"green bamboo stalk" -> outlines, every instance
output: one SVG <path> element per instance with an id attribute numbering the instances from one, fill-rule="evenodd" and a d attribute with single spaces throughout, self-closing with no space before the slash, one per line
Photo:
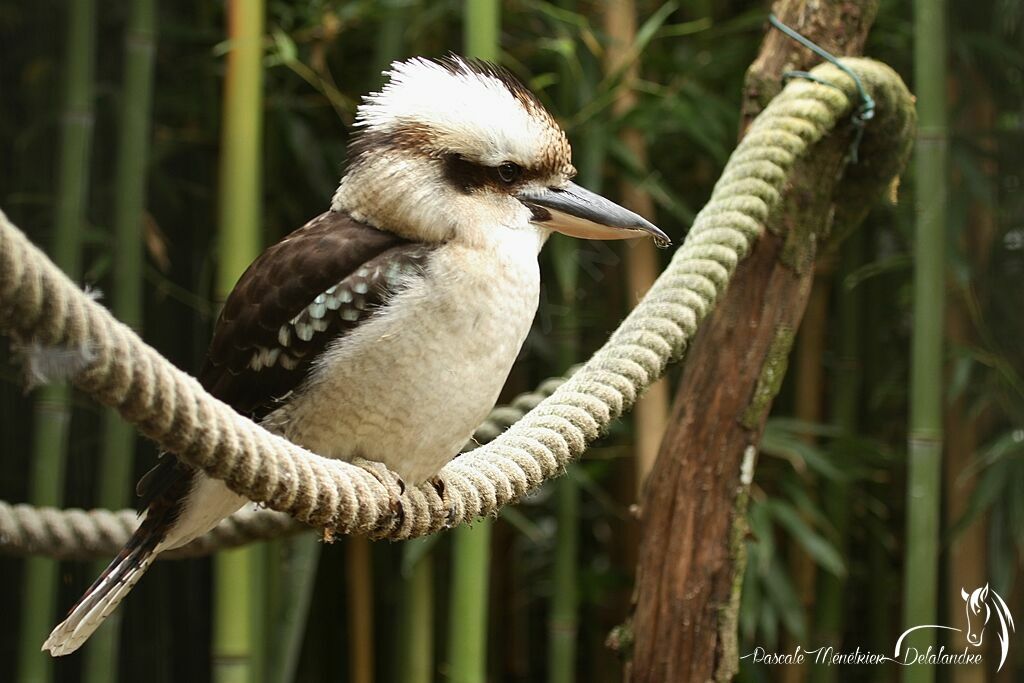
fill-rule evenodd
<path id="1" fill-rule="evenodd" d="M 267 683 L 279 681 L 276 677 L 284 667 L 283 657 L 289 636 L 284 631 L 286 616 L 292 597 L 285 587 L 291 559 L 290 539 L 270 539 L 262 544 L 263 584 L 263 595 L 257 597 L 255 605 L 264 609 L 258 616 L 265 624 L 266 638 L 260 639 L 264 649 L 260 658 L 267 676 Z"/>
<path id="2" fill-rule="evenodd" d="M 553 587 L 549 625 L 548 680 L 554 683 L 565 683 L 575 680 L 578 643 L 579 601 L 579 487 L 573 475 L 577 465 L 570 465 L 566 475 L 556 481 L 556 508 L 557 530 L 553 575 Z M 575 306 L 579 284 L 579 242 L 561 235 L 553 235 L 550 247 L 564 312 L 560 319 L 560 366 L 566 368 L 578 361 L 579 345 L 579 322 Z M 592 121 L 579 133 L 580 144 L 576 154 L 581 182 L 596 193 L 601 191 L 603 163 L 606 155 L 605 132 L 597 121 Z M 596 66 L 588 62 L 583 65 L 584 73 L 582 78 L 573 77 L 567 64 L 562 65 L 560 92 L 563 111 L 567 112 L 592 99 L 594 84 L 598 78 Z M 559 4 L 564 9 L 575 10 L 575 3 L 570 0 Z"/>
<path id="3" fill-rule="evenodd" d="M 463 46 L 467 56 L 493 61 L 497 61 L 500 56 L 500 46 L 499 37 L 501 17 L 500 10 L 500 3 L 496 0 L 465 0 L 464 5 L 463 38 Z"/>
<path id="4" fill-rule="evenodd" d="M 142 324 L 144 255 L 143 250 L 144 221 L 155 49 L 155 21 L 156 9 L 154 0 L 137 0 L 132 4 L 125 35 L 125 60 L 116 179 L 117 194 L 115 203 L 112 287 L 110 298 L 112 310 L 121 321 L 140 332 Z M 112 410 L 105 413 L 97 505 L 109 509 L 120 509 L 130 504 L 136 431 Z M 104 625 L 91 639 L 88 647 L 83 678 L 87 683 L 107 683 L 118 679 L 117 655 L 122 611 L 118 610 L 109 616 Z M 96 565 L 96 574 L 104 569 L 104 562 Z"/>
<path id="5" fill-rule="evenodd" d="M 231 44 L 228 54 L 221 132 L 220 192 L 217 291 L 220 298 L 225 297 L 244 270 L 260 251 L 262 124 L 262 43 L 265 9 L 263 0 L 232 0 L 228 4 L 228 33 Z M 265 610 L 260 607 L 265 563 L 263 545 L 255 545 L 222 553 L 215 558 L 215 606 L 212 656 L 212 676 L 219 683 L 262 681 L 261 630 Z"/>
<path id="6" fill-rule="evenodd" d="M 875 652 L 888 650 L 903 629 L 900 620 L 894 620 L 892 616 L 899 600 L 898 591 L 899 577 L 891 563 L 890 550 L 877 534 L 868 533 L 866 546 L 867 575 L 871 577 L 871 599 L 867 601 L 863 622 L 865 637 L 862 646 Z M 888 374 L 891 363 L 891 352 L 883 335 L 866 332 L 882 329 L 887 322 L 886 313 L 881 306 L 864 306 L 863 311 L 863 387 L 878 386 Z M 898 466 L 893 466 L 886 477 L 859 484 L 865 491 L 865 495 L 888 501 L 895 500 L 901 494 L 894 482 L 899 480 Z M 865 301 L 881 300 L 886 294 L 888 285 L 875 277 L 859 284 L 864 290 L 862 295 Z M 875 246 L 880 228 L 865 224 L 859 229 L 865 232 L 865 261 L 870 262 L 878 258 Z M 888 419 L 886 411 L 869 410 L 866 405 L 860 423 L 865 434 L 876 430 L 879 422 Z M 889 683 L 897 679 L 895 670 L 887 670 L 876 675 L 877 683 Z"/>
<path id="7" fill-rule="evenodd" d="M 452 683 L 479 683 L 486 680 L 486 650 L 488 627 L 488 596 L 490 561 L 490 543 L 492 528 L 491 520 L 479 520 L 471 526 L 461 526 L 453 534 L 452 581 L 448 645 L 448 680 Z"/>
<path id="8" fill-rule="evenodd" d="M 915 84 L 919 121 L 916 155 L 916 206 L 917 228 L 914 249 L 914 325 L 911 362 L 910 419 L 908 439 L 907 546 L 904 580 L 904 623 L 908 626 L 936 623 L 938 592 L 938 566 L 941 481 L 943 383 L 942 354 L 944 293 L 945 289 L 944 250 L 946 238 L 947 185 L 946 40 L 946 0 L 915 0 Z M 931 683 L 936 673 L 932 667 L 912 666 L 904 668 L 904 680 L 916 683 Z M 934 629 L 922 629 L 913 645 L 923 652 L 934 640 Z"/>
<path id="9" fill-rule="evenodd" d="M 213 680 L 223 683 L 246 683 L 255 679 L 255 651 L 256 635 L 254 626 L 258 611 L 253 604 L 254 583 L 253 576 L 259 569 L 261 556 L 252 546 L 222 552 L 216 556 L 214 564 L 214 620 L 212 658 Z"/>
<path id="10" fill-rule="evenodd" d="M 569 683 L 575 679 L 579 600 L 578 591 L 579 488 L 572 474 L 577 465 L 573 464 L 565 475 L 555 481 L 557 530 L 553 574 L 553 588 L 549 619 L 549 635 L 548 680 L 554 683 Z M 559 320 L 560 332 L 560 364 L 563 369 L 571 366 L 576 360 L 578 345 L 577 333 L 578 321 L 574 305 L 579 272 L 578 267 L 577 245 L 567 236 L 557 235 L 550 246 L 561 294 L 561 302 L 565 309 Z"/>
<path id="11" fill-rule="evenodd" d="M 319 538 L 313 533 L 282 541 L 281 549 L 286 559 L 281 585 L 281 603 L 274 616 L 275 637 L 267 646 L 271 655 L 268 662 L 268 680 L 275 683 L 289 683 L 295 680 L 309 613 L 322 547 Z"/>
<path id="12" fill-rule="evenodd" d="M 863 264 L 865 239 L 863 230 L 855 230 L 842 245 L 838 278 L 837 316 L 838 320 L 838 366 L 835 377 L 833 400 L 833 421 L 843 435 L 853 435 L 859 432 L 859 410 L 862 370 L 861 366 L 862 288 L 847 289 L 845 279 Z M 815 606 L 815 624 L 822 645 L 832 645 L 840 652 L 843 625 L 846 578 L 822 571 L 819 575 L 818 595 Z M 850 484 L 826 479 L 823 485 L 822 501 L 827 516 L 836 529 L 836 547 L 843 555 L 847 556 L 850 515 Z M 839 668 L 830 666 L 811 666 L 809 672 L 811 681 L 831 682 L 838 681 Z"/>
<path id="13" fill-rule="evenodd" d="M 61 125 L 62 131 L 54 230 L 51 249 L 54 262 L 72 278 L 78 278 L 81 270 L 81 245 L 84 232 L 94 118 L 94 81 L 96 42 L 96 9 L 94 0 L 80 0 L 68 5 L 67 50 L 65 57 L 65 102 Z M 35 402 L 30 501 L 35 505 L 59 506 L 62 498 L 69 424 L 71 419 L 71 391 L 66 383 L 42 387 Z M 52 658 L 40 652 L 40 646 L 53 622 L 56 611 L 58 562 L 36 557 L 26 561 L 25 570 L 24 599 L 21 616 L 18 680 L 30 683 L 49 681 L 53 678 Z"/>
<path id="14" fill-rule="evenodd" d="M 409 23 L 408 14 L 418 4 L 417 0 L 381 0 L 380 5 L 380 10 L 382 14 L 380 30 L 377 36 L 374 58 L 374 73 L 379 76 L 394 61 L 404 56 L 404 34 Z"/>
<path id="15" fill-rule="evenodd" d="M 454 683 L 477 683 L 486 679 L 487 616 L 491 519 L 477 520 L 472 527 L 462 526 L 453 531 L 452 579 L 448 642 L 449 679 Z M 464 6 L 463 42 L 466 56 L 497 61 L 499 53 L 500 6 L 498 0 L 466 0 Z"/>
<path id="16" fill-rule="evenodd" d="M 570 465 L 569 472 L 555 481 L 557 531 L 553 575 L 553 588 L 549 619 L 549 637 L 548 680 L 554 683 L 567 683 L 575 680 L 579 601 L 577 588 L 578 582 L 579 490 L 572 473 L 578 465 Z M 560 366 L 567 369 L 576 361 L 578 346 L 578 320 L 574 305 L 579 273 L 577 247 L 572 239 L 558 234 L 549 244 L 561 295 L 561 305 L 565 307 L 558 324 L 563 329 L 556 335 L 560 342 Z"/>
<path id="17" fill-rule="evenodd" d="M 576 680 L 576 654 L 577 650 L 579 597 L 577 588 L 579 573 L 578 565 L 579 545 L 579 489 L 570 472 L 556 480 L 557 530 L 553 575 L 553 586 L 549 622 L 548 680 L 552 683 L 569 683 Z"/>
<path id="18" fill-rule="evenodd" d="M 264 15 L 264 0 L 231 0 L 228 5 L 230 50 L 228 54 L 222 121 L 220 176 L 218 293 L 223 297 L 232 289 L 238 278 L 260 251 L 262 116 L 262 42 Z"/>
<path id="19" fill-rule="evenodd" d="M 60 506 L 64 481 L 64 461 L 68 440 L 68 430 L 71 417 L 70 392 L 64 384 L 44 387 L 40 390 L 34 406 L 33 455 L 31 478 L 30 501 L 35 505 Z M 40 646 L 54 621 L 58 590 L 59 563 L 42 557 L 31 557 L 25 561 L 24 598 L 21 616 L 21 643 L 18 680 L 33 683 L 53 680 L 52 658 L 40 652 Z"/>
<path id="20" fill-rule="evenodd" d="M 398 680 L 408 683 L 431 683 L 434 679 L 434 576 L 433 539 L 422 538 L 404 542 L 403 548 L 403 586 L 401 638 L 403 655 L 400 660 Z"/>

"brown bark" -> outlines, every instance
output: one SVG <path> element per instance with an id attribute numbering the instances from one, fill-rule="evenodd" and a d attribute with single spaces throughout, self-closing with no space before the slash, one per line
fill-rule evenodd
<path id="1" fill-rule="evenodd" d="M 746 500 L 757 447 L 771 402 L 784 375 L 789 351 L 810 293 L 817 241 L 827 230 L 833 215 L 832 194 L 849 139 L 838 135 L 825 140 L 795 168 L 782 206 L 774 213 L 769 230 L 738 269 L 729 288 L 699 332 L 689 350 L 670 421 L 643 500 L 641 544 L 633 625 L 634 650 L 626 675 L 636 682 L 731 680 L 738 668 L 736 622 L 743 564 Z M 781 19 L 818 43 L 848 54 L 860 50 L 877 8 L 877 0 L 817 3 L 813 13 L 797 0 L 780 0 L 774 9 Z M 761 54 L 748 73 L 744 128 L 777 90 L 782 70 L 810 67 L 818 61 L 773 31 L 766 37 Z"/>

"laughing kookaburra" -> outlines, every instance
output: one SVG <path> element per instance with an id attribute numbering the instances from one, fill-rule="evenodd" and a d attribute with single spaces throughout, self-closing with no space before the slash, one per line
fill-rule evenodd
<path id="1" fill-rule="evenodd" d="M 329 209 L 267 250 L 246 270 L 225 303 L 199 380 L 209 392 L 267 428 L 319 454 L 346 460 L 380 461 L 412 485 L 433 477 L 463 446 L 493 406 L 532 324 L 539 297 L 538 252 L 553 230 L 585 238 L 616 239 L 647 235 L 666 245 L 669 239 L 647 220 L 570 182 L 575 173 L 566 136 L 537 98 L 508 71 L 487 63 L 452 57 L 435 60 L 417 58 L 393 64 L 384 89 L 366 97 L 358 111 L 348 165 Z M 184 545 L 248 502 L 221 483 L 167 455 L 139 484 L 146 516 L 137 532 L 42 646 L 55 656 L 74 652 L 115 608 L 161 551 Z"/>

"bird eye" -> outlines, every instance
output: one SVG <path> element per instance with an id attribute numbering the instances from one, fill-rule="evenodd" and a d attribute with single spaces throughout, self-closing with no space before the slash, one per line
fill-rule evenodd
<path id="1" fill-rule="evenodd" d="M 520 176 L 522 172 L 522 168 L 518 165 L 512 162 L 504 162 L 497 167 L 498 176 L 503 183 L 510 184 L 516 181 Z"/>

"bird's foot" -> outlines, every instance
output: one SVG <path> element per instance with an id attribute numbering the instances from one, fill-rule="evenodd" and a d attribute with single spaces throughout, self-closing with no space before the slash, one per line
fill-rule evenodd
<path id="1" fill-rule="evenodd" d="M 406 489 L 403 479 L 393 472 L 383 463 L 357 458 L 351 462 L 355 465 L 360 467 L 368 472 L 382 484 L 389 493 L 389 511 L 395 523 L 387 525 L 393 528 L 401 528 L 405 519 L 404 507 L 401 499 Z"/>
<path id="2" fill-rule="evenodd" d="M 442 504 L 447 511 L 446 528 L 450 528 L 456 525 L 457 511 L 447 495 L 447 489 L 445 481 L 438 474 L 428 480 L 441 500 Z"/>
<path id="3" fill-rule="evenodd" d="M 428 481 L 435 490 L 439 497 L 443 500 L 445 500 L 445 496 L 446 486 L 444 481 L 438 474 L 428 479 Z"/>
<path id="4" fill-rule="evenodd" d="M 389 510 L 394 523 L 390 526 L 394 529 L 400 529 L 404 526 L 405 518 L 404 506 L 400 498 L 395 498 L 393 496 L 389 504 Z"/>

